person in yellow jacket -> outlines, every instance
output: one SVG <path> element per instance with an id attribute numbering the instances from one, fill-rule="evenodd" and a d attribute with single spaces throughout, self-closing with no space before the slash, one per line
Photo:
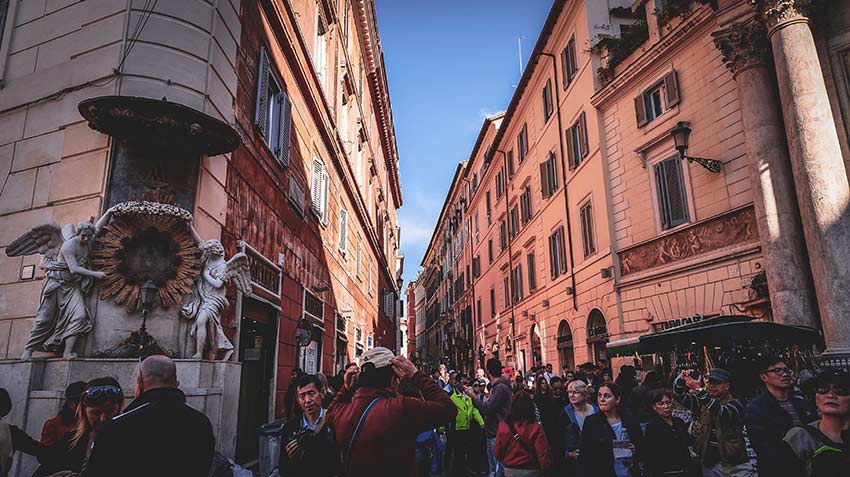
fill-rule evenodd
<path id="1" fill-rule="evenodd" d="M 468 381 L 467 377 L 460 373 L 450 376 L 451 398 L 458 410 L 455 420 L 449 423 L 447 435 L 450 452 L 450 476 L 487 475 L 489 468 L 486 457 L 486 443 L 483 432 L 484 422 L 483 418 L 470 397 L 464 391 Z"/>

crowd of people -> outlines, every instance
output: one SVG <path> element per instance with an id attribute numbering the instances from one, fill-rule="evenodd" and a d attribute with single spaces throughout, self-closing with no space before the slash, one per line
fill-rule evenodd
<path id="1" fill-rule="evenodd" d="M 829 367 L 802 381 L 782 358 L 767 357 L 758 365 L 764 393 L 744 404 L 734 396 L 731 373 L 721 368 L 680 370 L 669 377 L 623 365 L 614 381 L 610 370 L 588 363 L 577 369 L 555 373 L 550 365 L 536 367 L 526 376 L 493 358 L 471 376 L 442 365 L 430 375 L 418 369 L 412 362 L 381 347 L 370 349 L 334 377 L 293 371 L 284 402 L 279 457 L 274 473 L 282 477 L 441 477 L 464 476 L 518 477 L 574 476 L 579 477 L 699 477 L 834 477 L 846 475 L 850 464 L 850 373 Z M 215 439 L 208 417 L 189 406 L 178 385 L 175 362 L 164 356 L 151 356 L 140 363 L 131 404 L 124 406 L 125 391 L 114 378 L 106 377 L 69 384 L 61 412 L 45 423 L 39 442 L 18 428 L 0 421 L 0 476 L 7 475 L 15 450 L 34 455 L 40 464 L 35 477 L 103 476 L 178 476 L 219 477 L 227 475 L 227 461 L 215 452 Z M 13 407 L 8 393 L 0 388 L 0 415 L 5 416 Z"/>

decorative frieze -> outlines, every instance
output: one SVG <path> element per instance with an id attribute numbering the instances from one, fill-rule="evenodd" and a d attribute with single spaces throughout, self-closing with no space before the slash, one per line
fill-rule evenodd
<path id="1" fill-rule="evenodd" d="M 768 65 L 772 56 L 765 26 L 761 22 L 751 21 L 744 23 L 736 23 L 725 29 L 713 32 L 714 43 L 718 50 L 722 53 L 724 62 L 729 70 L 735 75 L 744 70 L 752 67 Z"/>
<path id="2" fill-rule="evenodd" d="M 746 207 L 708 220 L 656 239 L 619 252 L 621 271 L 624 276 L 691 258 L 729 246 L 746 244 L 758 241 L 758 234 L 753 207 Z"/>

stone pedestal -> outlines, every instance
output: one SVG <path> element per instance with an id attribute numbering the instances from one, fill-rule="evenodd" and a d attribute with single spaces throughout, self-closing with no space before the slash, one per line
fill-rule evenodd
<path id="1" fill-rule="evenodd" d="M 735 24 L 713 34 L 716 47 L 722 52 L 727 66 L 734 75 L 739 96 L 748 158 L 751 164 L 752 181 L 755 187 L 754 204 L 769 290 L 773 319 L 778 323 L 818 328 L 818 316 L 806 254 L 801 222 L 794 190 L 794 184 L 778 98 L 772 75 L 768 68 L 770 49 L 764 26 L 753 20 Z"/>
<path id="2" fill-rule="evenodd" d="M 125 393 L 125 405 L 130 403 L 133 398 L 138 359 L 50 359 L 29 361 L 0 361 L 0 386 L 9 390 L 14 407 L 5 421 L 18 426 L 34 438 L 38 439 L 44 422 L 57 414 L 60 408 L 66 386 L 75 381 L 85 381 L 98 377 L 112 376 L 119 381 Z M 241 375 L 241 364 L 232 362 L 193 360 L 175 360 L 181 390 L 186 394 L 189 405 L 205 413 L 210 420 L 216 439 L 216 449 L 231 458 L 235 455 L 238 409 Z M 17 453 L 10 476 L 31 476 L 39 464 L 33 457 Z"/>
<path id="3" fill-rule="evenodd" d="M 811 0 L 758 0 L 757 7 L 766 24 L 772 48 L 796 190 L 827 349 L 825 354 L 850 354 L 850 281 L 850 187 L 842 158 L 840 146 L 814 41 L 805 9 Z"/>

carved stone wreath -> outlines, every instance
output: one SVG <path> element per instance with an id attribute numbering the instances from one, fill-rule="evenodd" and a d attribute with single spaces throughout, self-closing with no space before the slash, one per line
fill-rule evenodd
<path id="1" fill-rule="evenodd" d="M 104 227 L 104 234 L 98 240 L 92 255 L 93 264 L 107 275 L 102 284 L 99 295 L 101 300 L 113 299 L 116 303 L 127 306 L 131 312 L 141 308 L 139 289 L 149 279 L 158 287 L 157 303 L 164 308 L 180 303 L 185 295 L 191 292 L 194 281 L 199 272 L 198 249 L 191 236 L 187 223 L 192 214 L 179 207 L 164 203 L 145 201 L 131 201 L 117 205 L 112 223 Z"/>

